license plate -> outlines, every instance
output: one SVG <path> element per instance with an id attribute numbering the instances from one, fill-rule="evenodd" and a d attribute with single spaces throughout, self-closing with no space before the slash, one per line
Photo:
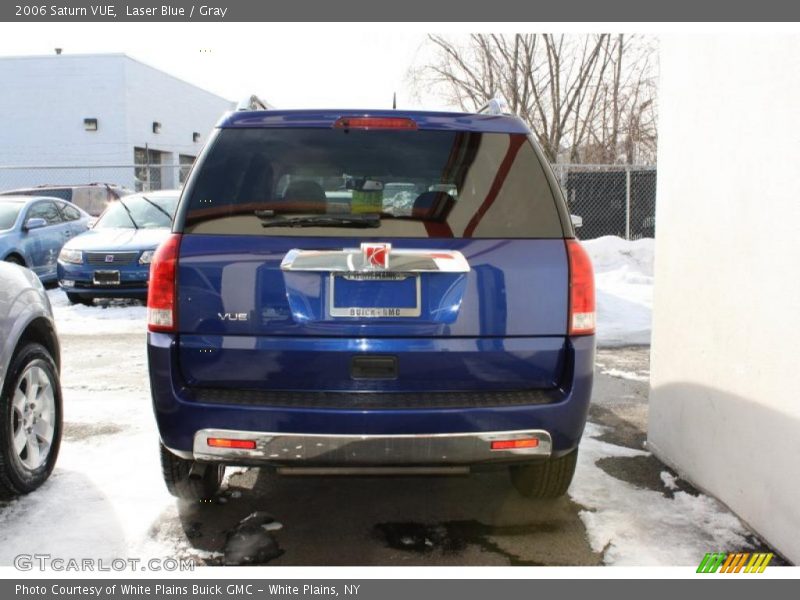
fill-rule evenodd
<path id="1" fill-rule="evenodd" d="M 421 287 L 419 275 L 384 272 L 374 273 L 347 273 L 330 275 L 329 304 L 329 312 L 331 317 L 372 318 L 420 317 L 421 313 Z"/>
<path id="2" fill-rule="evenodd" d="M 94 272 L 93 281 L 95 285 L 120 285 L 120 272 L 117 270 L 103 270 Z"/>

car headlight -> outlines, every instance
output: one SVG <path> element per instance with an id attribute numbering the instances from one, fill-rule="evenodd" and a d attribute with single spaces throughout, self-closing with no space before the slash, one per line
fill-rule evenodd
<path id="1" fill-rule="evenodd" d="M 83 264 L 83 255 L 82 251 L 72 249 L 62 248 L 58 257 L 61 262 L 73 264 Z"/>
<path id="2" fill-rule="evenodd" d="M 150 264 L 154 255 L 155 251 L 152 250 L 148 251 L 144 251 L 141 255 L 139 259 L 139 264 L 143 265 L 146 264 Z"/>

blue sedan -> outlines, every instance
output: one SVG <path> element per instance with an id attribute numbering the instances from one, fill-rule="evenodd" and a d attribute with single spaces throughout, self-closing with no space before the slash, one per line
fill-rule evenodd
<path id="1" fill-rule="evenodd" d="M 57 258 L 63 245 L 72 238 L 86 231 L 89 227 L 91 216 L 73 204 L 59 199 L 41 196 L 8 196 L 0 198 L 0 259 L 29 268 L 44 282 L 54 281 L 57 276 Z"/>
<path id="2" fill-rule="evenodd" d="M 157 191 L 126 196 L 112 203 L 100 217 L 92 229 L 65 244 L 58 257 L 58 281 L 71 303 L 91 304 L 95 298 L 130 298 L 146 300 L 148 287 L 150 261 L 158 245 L 169 235 L 180 191 Z"/>

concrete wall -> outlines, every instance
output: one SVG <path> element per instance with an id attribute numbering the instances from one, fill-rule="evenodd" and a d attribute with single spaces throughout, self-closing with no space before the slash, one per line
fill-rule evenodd
<path id="1" fill-rule="evenodd" d="M 0 58 L 0 113 L 5 116 L 0 147 L 0 165 L 52 165 L 64 166 L 129 165 L 134 163 L 134 146 L 148 147 L 167 153 L 166 163 L 177 165 L 179 154 L 196 156 L 219 117 L 233 106 L 231 102 L 121 54 L 73 55 Z M 74 183 L 92 181 L 108 181 L 134 187 L 133 170 L 62 170 L 23 172 L 13 170 L 0 170 L 0 189 L 47 183 Z M 99 130 L 91 132 L 84 129 L 83 118 L 98 118 Z M 163 169 L 164 177 L 177 176 L 178 169 Z M 152 121 L 161 122 L 161 133 L 153 134 Z M 193 132 L 201 133 L 201 141 L 193 142 Z"/>
<path id="2" fill-rule="evenodd" d="M 697 486 L 719 498 L 788 559 L 800 563 L 800 232 L 800 37 L 726 35 L 671 37 L 662 39 L 654 309 L 649 444 L 654 453 Z"/>

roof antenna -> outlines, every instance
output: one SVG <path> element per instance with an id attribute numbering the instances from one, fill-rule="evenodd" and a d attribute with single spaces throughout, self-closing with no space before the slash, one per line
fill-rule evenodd
<path id="1" fill-rule="evenodd" d="M 392 108 L 395 109 L 396 109 L 396 92 L 394 92 L 393 95 L 393 104 Z"/>

